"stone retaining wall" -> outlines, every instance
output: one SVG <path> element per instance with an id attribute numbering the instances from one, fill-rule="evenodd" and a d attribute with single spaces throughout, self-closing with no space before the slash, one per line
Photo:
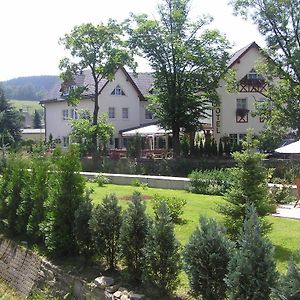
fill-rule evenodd
<path id="1" fill-rule="evenodd" d="M 115 283 L 113 278 L 99 275 L 93 282 L 88 282 L 79 277 L 68 274 L 60 268 L 34 254 L 33 252 L 3 237 L 0 237 L 0 277 L 12 287 L 20 296 L 25 297 L 29 296 L 32 290 L 45 291 L 53 296 L 57 296 L 61 299 L 96 300 L 125 300 L 130 299 L 134 300 L 143 299 L 144 296 L 133 292 L 121 287 Z"/>
<path id="2" fill-rule="evenodd" d="M 130 185 L 133 180 L 136 179 L 141 180 L 139 181 L 146 184 L 150 187 L 156 188 L 167 189 L 183 190 L 188 188 L 190 184 L 190 178 L 180 177 L 160 176 L 142 175 L 120 174 L 101 173 L 103 175 L 109 179 L 111 183 L 115 184 L 124 185 Z M 89 172 L 81 172 L 82 175 L 89 179 L 94 179 L 99 173 Z"/>
<path id="3" fill-rule="evenodd" d="M 29 295 L 34 284 L 37 279 L 39 270 L 41 265 L 41 259 L 35 255 L 30 251 L 24 249 L 13 242 L 3 238 L 0 238 L 0 277 L 2 278 L 23 297 L 27 297 Z"/>

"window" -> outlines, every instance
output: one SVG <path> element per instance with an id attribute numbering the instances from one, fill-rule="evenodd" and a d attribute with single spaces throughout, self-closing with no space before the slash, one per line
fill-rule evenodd
<path id="1" fill-rule="evenodd" d="M 69 137 L 64 136 L 63 139 L 63 147 L 65 148 L 69 146 Z"/>
<path id="2" fill-rule="evenodd" d="M 74 108 L 70 110 L 70 117 L 75 120 L 79 119 L 78 118 L 78 115 L 77 110 L 78 109 Z"/>
<path id="3" fill-rule="evenodd" d="M 111 95 L 122 96 L 120 95 L 125 95 L 124 91 L 123 91 L 119 85 L 117 85 L 115 89 L 111 92 Z"/>
<path id="4" fill-rule="evenodd" d="M 255 69 L 253 69 L 246 75 L 247 79 L 252 80 L 258 80 L 262 79 L 262 76 L 258 74 L 257 73 Z"/>
<path id="5" fill-rule="evenodd" d="M 145 110 L 145 119 L 153 119 L 153 115 L 151 111 Z"/>
<path id="6" fill-rule="evenodd" d="M 63 120 L 68 120 L 69 117 L 69 113 L 68 109 L 63 109 L 62 113 L 63 115 Z"/>
<path id="7" fill-rule="evenodd" d="M 72 85 L 65 87 L 62 94 L 64 96 L 68 96 L 70 93 L 70 91 L 75 89 L 76 87 L 76 85 Z"/>
<path id="8" fill-rule="evenodd" d="M 237 99 L 237 109 L 247 109 L 247 99 L 245 98 L 241 99 Z"/>
<path id="9" fill-rule="evenodd" d="M 123 138 L 123 147 L 126 148 L 127 148 L 128 144 L 128 139 L 127 138 Z"/>
<path id="10" fill-rule="evenodd" d="M 122 118 L 124 119 L 128 119 L 129 117 L 129 109 L 127 108 L 122 108 Z"/>
<path id="11" fill-rule="evenodd" d="M 239 134 L 239 143 L 241 143 L 243 141 L 246 136 L 246 134 Z"/>
<path id="12" fill-rule="evenodd" d="M 229 135 L 230 144 L 234 145 L 232 144 L 237 144 L 237 140 L 238 142 L 237 138 L 237 134 L 229 134 Z"/>
<path id="13" fill-rule="evenodd" d="M 115 118 L 115 108 L 113 107 L 109 107 L 109 109 L 108 114 L 110 119 L 111 119 Z"/>

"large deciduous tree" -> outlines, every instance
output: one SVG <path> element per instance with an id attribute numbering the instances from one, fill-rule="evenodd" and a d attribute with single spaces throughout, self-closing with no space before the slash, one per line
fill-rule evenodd
<path id="1" fill-rule="evenodd" d="M 59 40 L 70 53 L 73 59 L 65 58 L 60 61 L 60 69 L 64 72 L 60 75 L 65 82 L 72 81 L 79 72 L 84 69 L 90 70 L 93 78 L 93 94 L 92 101 L 94 102 L 93 117 L 92 121 L 93 125 L 97 125 L 98 121 L 99 105 L 98 98 L 101 93 L 100 82 L 103 79 L 112 80 L 118 68 L 121 66 L 127 65 L 131 67 L 135 67 L 133 57 L 126 47 L 126 42 L 122 39 L 123 33 L 122 26 L 118 24 L 113 20 L 109 20 L 106 25 L 102 23 L 95 25 L 89 23 L 74 27 L 72 31 Z M 89 87 L 83 86 L 72 89 L 68 97 L 69 104 L 73 105 L 77 105 L 80 100 L 80 95 Z M 95 132 L 93 140 L 95 150 L 97 145 L 97 136 Z"/>
<path id="2" fill-rule="evenodd" d="M 178 156 L 180 152 L 179 132 L 181 128 L 187 128 L 199 126 L 201 117 L 206 116 L 212 102 L 218 99 L 216 91 L 220 78 L 224 72 L 228 55 L 225 50 L 229 48 L 229 43 L 218 31 L 205 28 L 212 21 L 210 17 L 204 16 L 193 22 L 189 19 L 190 5 L 191 0 L 164 0 L 158 8 L 159 20 L 152 20 L 146 15 L 132 15 L 129 29 L 131 49 L 140 49 L 140 53 L 148 60 L 155 73 L 155 87 L 157 91 L 153 98 L 151 107 L 162 126 L 172 130 L 174 156 Z"/>
<path id="3" fill-rule="evenodd" d="M 266 52 L 272 59 L 267 62 L 265 68 L 262 68 L 262 73 L 269 84 L 269 88 L 265 95 L 269 100 L 260 109 L 260 114 L 266 117 L 267 125 L 275 127 L 282 126 L 295 130 L 298 136 L 300 136 L 300 40 L 300 0 L 232 0 L 231 2 L 235 13 L 247 18 L 251 18 L 257 26 L 261 34 L 265 37 L 267 46 Z"/>

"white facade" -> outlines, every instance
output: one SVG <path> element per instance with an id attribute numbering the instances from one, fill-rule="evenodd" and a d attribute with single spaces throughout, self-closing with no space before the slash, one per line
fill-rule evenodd
<path id="1" fill-rule="evenodd" d="M 98 98 L 99 106 L 99 116 L 102 114 L 107 114 L 108 120 L 114 127 L 114 135 L 111 140 L 111 147 L 116 147 L 120 148 L 124 146 L 124 142 L 119 131 L 138 127 L 145 124 L 153 123 L 154 120 L 146 114 L 146 108 L 148 103 L 145 98 L 141 99 L 141 93 L 135 84 L 131 79 L 130 75 L 121 67 L 116 73 L 114 80 L 105 82 L 102 87 L 102 91 Z M 51 133 L 54 139 L 58 139 L 62 142 L 63 146 L 67 146 L 68 141 L 67 137 L 71 134 L 70 119 L 76 118 L 81 110 L 88 110 L 92 113 L 94 109 L 94 102 L 89 99 L 82 99 L 77 107 L 68 106 L 66 99 L 56 97 L 58 99 L 49 99 L 42 101 L 45 109 L 45 116 L 46 140 Z M 151 82 L 143 83 L 143 87 L 147 86 L 152 87 L 153 79 Z M 60 88 L 57 85 L 56 89 Z"/>
<path id="2" fill-rule="evenodd" d="M 126 145 L 124 139 L 119 132 L 137 128 L 154 122 L 151 113 L 147 112 L 147 107 L 148 103 L 145 96 L 150 93 L 153 87 L 154 77 L 148 73 L 142 73 L 135 77 L 126 72 L 125 68 L 121 68 L 116 72 L 114 80 L 110 81 L 105 80 L 100 84 L 101 92 L 98 98 L 99 104 L 99 115 L 106 113 L 109 117 L 108 121 L 114 125 L 114 135 L 111 140 L 110 147 L 122 148 Z M 255 134 L 259 134 L 263 130 L 264 124 L 259 116 L 252 116 L 255 111 L 255 102 L 265 100 L 258 88 L 253 88 L 249 82 L 239 87 L 239 92 L 235 93 L 231 93 L 226 90 L 226 84 L 224 80 L 221 80 L 218 90 L 220 101 L 220 105 L 213 110 L 212 121 L 209 119 L 202 121 L 213 125 L 213 133 L 214 137 L 217 141 L 222 137 L 228 137 L 233 141 L 238 142 L 243 138 L 246 133 L 248 128 L 253 128 Z M 71 130 L 69 123 L 69 118 L 75 117 L 74 107 L 68 106 L 66 101 L 63 97 L 63 93 L 60 82 L 56 87 L 55 93 L 47 99 L 41 102 L 45 108 L 45 118 L 46 140 L 51 133 L 54 139 L 60 139 L 63 145 L 67 146 L 68 140 Z M 254 72 L 256 65 L 264 59 L 256 43 L 252 43 L 238 51 L 233 55 L 228 63 L 228 67 L 236 71 L 237 80 L 243 82 L 244 79 L 250 78 L 254 79 L 258 76 Z M 93 82 L 89 73 L 84 73 L 78 76 L 78 85 L 88 85 L 90 99 L 93 91 Z M 88 99 L 82 99 L 76 108 L 77 114 L 82 110 L 87 110 L 93 112 L 94 102 Z M 237 114 L 237 109 L 241 109 L 247 113 L 242 117 Z M 260 81 L 252 80 L 255 84 Z"/>
<path id="3" fill-rule="evenodd" d="M 262 62 L 264 58 L 260 51 L 259 47 L 254 43 L 240 50 L 233 58 L 229 67 L 235 70 L 237 81 L 245 80 L 243 86 L 239 85 L 239 92 L 235 93 L 227 92 L 225 80 L 222 80 L 218 89 L 218 93 L 220 98 L 220 105 L 215 108 L 213 112 L 213 128 L 214 136 L 217 141 L 222 137 L 229 137 L 229 139 L 238 143 L 244 137 L 247 132 L 247 129 L 252 128 L 254 129 L 254 134 L 258 134 L 263 130 L 264 126 L 263 120 L 261 120 L 259 116 L 254 116 L 255 108 L 255 103 L 258 101 L 263 101 L 267 99 L 258 91 L 262 86 L 262 81 L 258 82 L 260 86 L 257 88 L 252 86 L 257 76 L 254 72 L 256 65 Z M 245 110 L 244 116 L 239 115 L 238 110 Z M 254 79 L 247 82 L 247 78 Z"/>

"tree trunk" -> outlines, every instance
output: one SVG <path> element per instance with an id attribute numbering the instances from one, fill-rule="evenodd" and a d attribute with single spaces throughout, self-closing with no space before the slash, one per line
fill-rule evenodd
<path id="1" fill-rule="evenodd" d="M 173 158 L 177 158 L 180 157 L 180 143 L 179 134 L 180 130 L 179 126 L 176 125 L 172 127 L 172 138 L 173 154 Z"/>
<path id="2" fill-rule="evenodd" d="M 95 79 L 95 89 L 94 102 L 93 121 L 92 125 L 97 125 L 98 123 L 99 104 L 98 103 L 98 91 L 99 89 L 98 84 Z M 92 139 L 93 146 L 92 150 L 92 154 L 93 162 L 95 167 L 97 166 L 99 161 L 100 161 L 100 155 L 98 147 L 97 134 L 95 133 Z"/>

